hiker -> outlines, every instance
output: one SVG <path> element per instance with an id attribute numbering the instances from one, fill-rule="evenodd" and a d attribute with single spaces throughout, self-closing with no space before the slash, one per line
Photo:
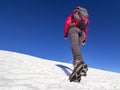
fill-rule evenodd
<path id="1" fill-rule="evenodd" d="M 80 65 L 84 65 L 85 63 L 83 59 L 83 57 L 80 49 L 81 47 L 81 46 L 85 45 L 88 31 L 87 32 L 87 27 L 89 22 L 88 17 L 89 17 L 88 12 L 85 8 L 79 6 L 75 8 L 72 12 L 67 18 L 65 22 L 64 32 L 64 36 L 66 40 L 68 38 L 68 34 L 69 34 L 71 43 L 71 47 L 74 61 L 73 60 L 74 69 L 78 67 Z"/>

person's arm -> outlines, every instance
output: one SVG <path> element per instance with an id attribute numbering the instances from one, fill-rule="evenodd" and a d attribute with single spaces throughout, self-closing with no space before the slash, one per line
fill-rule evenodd
<path id="1" fill-rule="evenodd" d="M 66 20 L 65 22 L 64 31 L 64 38 L 67 38 L 68 36 L 68 32 L 69 26 L 71 22 L 71 15 L 69 15 Z"/>

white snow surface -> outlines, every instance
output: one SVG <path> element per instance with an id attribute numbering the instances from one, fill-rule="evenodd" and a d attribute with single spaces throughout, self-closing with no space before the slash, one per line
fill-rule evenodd
<path id="1" fill-rule="evenodd" d="M 0 50 L 0 90 L 120 90 L 120 73 L 111 72 L 109 71 L 105 71 L 93 68 L 89 68 L 87 77 L 82 77 L 82 79 L 80 83 L 73 82 L 69 82 L 69 80 L 68 79 L 73 67 L 72 64 L 55 61 L 43 59 L 36 57 L 19 53 L 15 52 Z"/>

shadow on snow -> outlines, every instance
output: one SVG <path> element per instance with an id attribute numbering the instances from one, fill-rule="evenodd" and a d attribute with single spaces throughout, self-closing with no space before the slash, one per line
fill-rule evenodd
<path id="1" fill-rule="evenodd" d="M 71 73 L 69 72 L 73 70 L 72 69 L 68 67 L 63 65 L 57 64 L 56 66 L 60 68 L 64 71 L 67 76 L 70 76 Z"/>

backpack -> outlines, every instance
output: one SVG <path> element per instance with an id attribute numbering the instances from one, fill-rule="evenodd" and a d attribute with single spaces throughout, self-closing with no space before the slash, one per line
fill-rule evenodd
<path id="1" fill-rule="evenodd" d="M 73 11 L 73 14 L 76 14 L 77 18 L 76 16 L 76 20 L 79 16 L 79 18 L 82 17 L 88 18 L 89 17 L 87 9 L 86 9 L 82 7 L 78 7 L 80 6 L 76 7 Z M 78 16 L 77 17 L 77 15 L 78 15 Z"/>
<path id="2" fill-rule="evenodd" d="M 73 10 L 72 15 L 72 22 L 73 22 L 75 26 L 79 27 L 81 29 L 85 29 L 87 27 L 88 23 L 88 16 L 89 18 L 88 12 L 85 8 L 79 7 L 77 7 Z"/>

